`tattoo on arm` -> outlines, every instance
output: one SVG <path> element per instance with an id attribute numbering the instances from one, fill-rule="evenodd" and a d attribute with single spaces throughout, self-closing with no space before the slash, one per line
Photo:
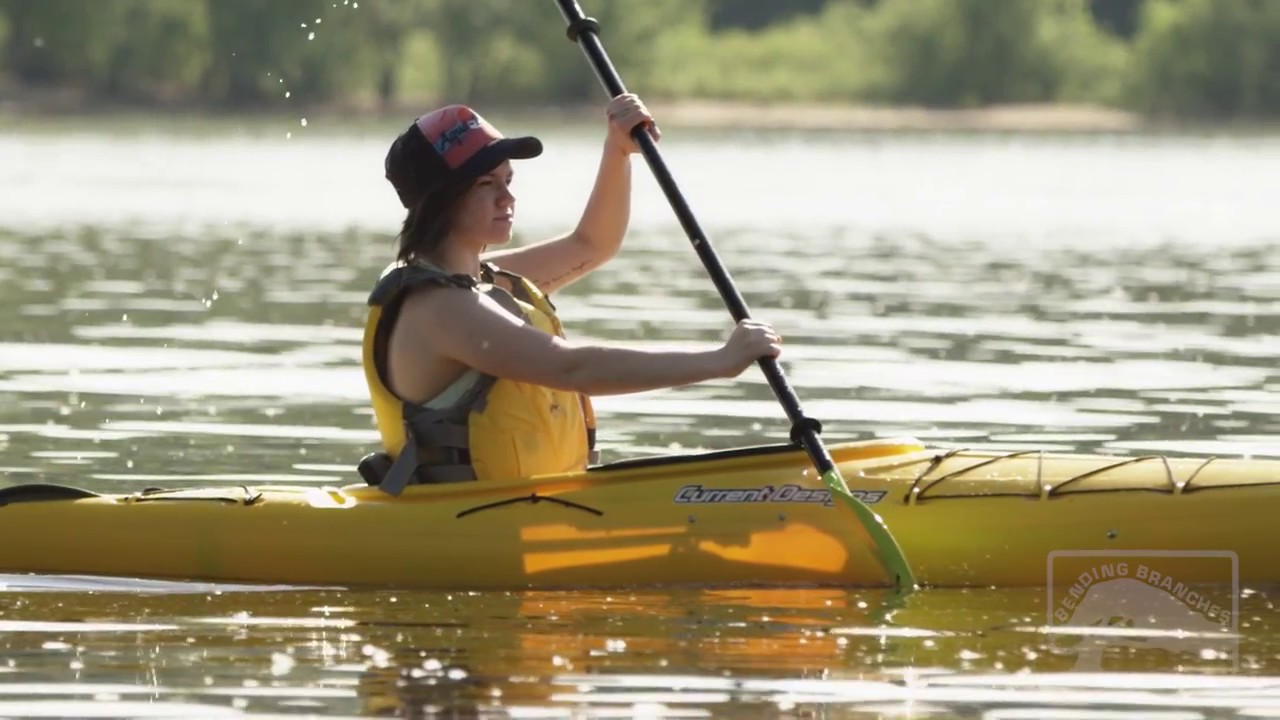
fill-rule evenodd
<path id="1" fill-rule="evenodd" d="M 583 261 L 568 269 L 568 270 L 554 277 L 548 279 L 545 284 L 552 286 L 558 286 L 562 283 L 570 281 L 579 277 L 589 268 L 590 264 L 588 261 Z"/>

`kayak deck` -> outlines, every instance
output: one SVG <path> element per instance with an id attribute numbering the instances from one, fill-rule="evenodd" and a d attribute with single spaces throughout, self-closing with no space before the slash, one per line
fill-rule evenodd
<path id="1" fill-rule="evenodd" d="M 679 585 L 887 585 L 852 514 L 823 487 L 802 449 L 784 445 L 617 462 L 578 473 L 503 481 L 411 487 L 395 499 L 372 487 L 224 486 L 103 495 L 61 486 L 22 485 L 0 491 L 0 571 L 91 574 L 221 581 L 475 589 Z M 1241 582 L 1276 582 L 1280 577 L 1272 520 L 1280 509 L 1280 462 L 1238 459 L 1139 457 L 929 449 L 909 439 L 832 445 L 830 450 L 852 492 L 880 515 L 901 544 L 921 584 L 936 586 L 1046 585 L 1048 559 L 1053 553 L 1234 552 Z M 1189 561 L 1176 569 L 1190 582 L 1216 582 L 1222 579 Z"/>

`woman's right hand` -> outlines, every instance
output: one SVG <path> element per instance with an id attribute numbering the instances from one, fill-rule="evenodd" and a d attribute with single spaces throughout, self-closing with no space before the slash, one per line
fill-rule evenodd
<path id="1" fill-rule="evenodd" d="M 781 338 L 768 323 L 750 319 L 746 319 L 739 322 L 719 352 L 724 364 L 723 378 L 735 377 L 763 357 L 779 357 L 781 350 Z"/>

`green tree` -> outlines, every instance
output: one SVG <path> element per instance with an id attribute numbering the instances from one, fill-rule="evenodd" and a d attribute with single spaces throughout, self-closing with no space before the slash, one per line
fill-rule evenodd
<path id="1" fill-rule="evenodd" d="M 429 4 L 428 23 L 437 45 L 444 84 L 443 91 L 452 101 L 465 102 L 499 96 L 512 85 L 526 85 L 544 75 L 543 59 L 533 51 L 526 40 L 536 34 L 538 27 L 529 27 L 531 19 L 537 18 L 529 13 L 529 7 L 536 4 L 546 15 L 552 8 L 542 3 L 511 3 L 506 0 L 435 0 Z"/>
<path id="2" fill-rule="evenodd" d="M 815 15 L 821 12 L 829 0 L 791 0 L 787 2 L 779 2 L 775 0 L 711 0 L 708 9 L 709 29 L 717 32 L 726 29 L 760 30 L 786 21 L 801 15 Z"/>
<path id="3" fill-rule="evenodd" d="M 743 99 L 762 102 L 812 101 L 832 102 L 866 97 L 869 81 L 869 54 L 867 36 L 867 13 L 858 2 L 832 1 L 818 16 L 801 16 L 761 31 L 729 30 L 711 34 L 705 25 L 686 25 L 659 38 L 651 83 L 668 96 Z"/>
<path id="4" fill-rule="evenodd" d="M 654 76 L 662 71 L 664 47 L 661 40 L 669 34 L 679 34 L 684 28 L 705 27 L 706 7 L 704 0 L 646 0 L 642 2 L 611 2 L 604 0 L 583 3 L 584 13 L 594 17 L 602 24 L 601 37 L 608 54 L 630 90 L 652 96 L 646 89 L 659 86 L 661 79 Z M 533 37 L 541 56 L 546 58 L 546 80 L 542 88 L 548 95 L 563 100 L 590 100 L 603 97 L 599 84 L 580 48 L 567 41 L 564 19 L 554 11 L 539 13 L 538 22 L 547 28 Z M 686 55 L 678 59 L 686 69 L 697 61 Z M 529 3 L 530 10 L 541 4 Z"/>
<path id="5" fill-rule="evenodd" d="M 406 56 L 409 52 L 409 45 L 415 34 L 421 34 L 430 17 L 430 9 L 422 2 L 405 2 L 401 0 L 365 0 L 358 9 L 364 13 L 364 27 L 363 41 L 370 46 L 377 98 L 384 105 L 394 100 L 401 83 L 401 73 Z"/>
<path id="6" fill-rule="evenodd" d="M 2 77 L 7 66 L 8 41 L 10 34 L 9 22 L 5 6 L 0 3 L 0 75 Z"/>
<path id="7" fill-rule="evenodd" d="M 110 60 L 105 69 L 104 90 L 117 95 L 174 99 L 193 96 L 209 67 L 210 54 L 207 15 L 204 3 L 187 0 L 111 0 L 119 6 L 128 33 L 120 38 L 110 54 Z"/>
<path id="8" fill-rule="evenodd" d="M 360 32 L 368 14 L 350 4 L 319 0 L 207 0 L 212 57 L 205 88 L 210 97 L 236 105 L 282 103 L 286 91 L 300 101 L 328 100 L 345 91 L 359 91 L 361 79 L 370 81 L 373 52 L 360 41 Z"/>
<path id="9" fill-rule="evenodd" d="M 25 82 L 90 87 L 105 81 L 112 55 L 127 33 L 125 4 L 92 0 L 10 0 L 4 5 L 11 30 L 11 38 L 6 53 L 9 66 L 17 77 Z"/>
<path id="10" fill-rule="evenodd" d="M 886 0 L 872 12 L 872 40 L 879 63 L 875 94 L 889 101 L 948 107 L 1013 102 L 1044 102 L 1066 95 L 1078 100 L 1119 95 L 1118 75 L 1126 57 L 1120 40 L 1101 32 L 1083 0 Z"/>
<path id="11" fill-rule="evenodd" d="M 1051 96 L 1050 61 L 1039 46 L 1037 24 L 1041 11 L 1040 0 L 884 0 L 873 14 L 873 40 L 881 64 L 881 91 L 887 100 L 937 106 L 970 106 L 999 102 L 1041 100 Z"/>
<path id="12" fill-rule="evenodd" d="M 1091 13 L 1101 28 L 1116 35 L 1127 39 L 1132 38 L 1137 31 L 1141 7 L 1145 0 L 1090 0 L 1089 4 Z"/>
<path id="13" fill-rule="evenodd" d="M 1263 0 L 1149 0 L 1144 9 L 1139 33 L 1136 38 L 1133 76 L 1134 102 L 1147 112 L 1205 117 L 1280 115 L 1280 3 Z"/>
<path id="14" fill-rule="evenodd" d="M 1044 0 L 1047 7 L 1038 25 L 1038 39 L 1048 56 L 1053 100 L 1069 102 L 1087 102 L 1119 106 L 1124 101 L 1126 78 L 1132 53 L 1129 43 L 1104 28 L 1084 4 L 1073 0 Z"/>
<path id="15" fill-rule="evenodd" d="M 505 102 L 574 101 L 598 97 L 600 92 L 590 68 L 580 50 L 566 39 L 564 20 L 551 3 L 498 0 L 434 0 L 428 24 L 439 49 L 445 95 L 452 101 L 465 102 L 484 100 Z M 601 37 L 610 57 L 628 83 L 643 87 L 645 78 L 652 70 L 658 37 L 683 23 L 700 21 L 703 10 L 702 0 L 648 0 L 642 3 L 595 2 L 583 4 L 584 13 L 596 18 L 602 26 Z"/>

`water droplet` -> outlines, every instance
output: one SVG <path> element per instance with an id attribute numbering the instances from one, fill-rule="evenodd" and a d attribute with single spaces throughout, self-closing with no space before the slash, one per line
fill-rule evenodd
<path id="1" fill-rule="evenodd" d="M 300 120 L 301 126 L 305 127 L 309 124 L 308 123 L 307 119 L 305 117 Z"/>
<path id="2" fill-rule="evenodd" d="M 291 97 L 291 92 L 287 91 L 286 92 L 284 95 L 285 98 L 287 98 Z"/>
<path id="3" fill-rule="evenodd" d="M 280 676 L 287 675 L 296 665 L 296 661 L 290 656 L 284 653 L 277 652 L 273 652 L 271 656 L 271 666 L 270 671 L 273 676 Z"/>
<path id="4" fill-rule="evenodd" d="M 292 133 L 290 132 L 286 132 L 286 136 L 285 134 L 286 139 L 291 139 Z M 238 244 L 242 244 L 242 240 L 237 243 Z"/>
<path id="5" fill-rule="evenodd" d="M 307 40 L 313 40 L 315 36 L 315 32 L 309 32 Z"/>

